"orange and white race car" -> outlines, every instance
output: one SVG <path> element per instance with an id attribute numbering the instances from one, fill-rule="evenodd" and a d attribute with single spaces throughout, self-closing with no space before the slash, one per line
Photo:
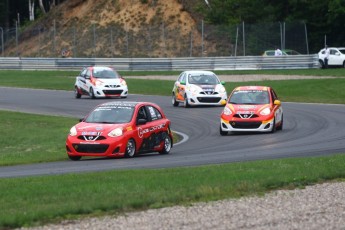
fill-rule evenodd
<path id="1" fill-rule="evenodd" d="M 275 91 L 271 87 L 263 86 L 241 86 L 234 89 L 230 95 L 227 101 L 222 101 L 225 105 L 224 109 L 221 114 L 220 121 L 220 135 L 226 135 L 230 132 L 274 132 L 277 130 L 282 130 L 283 126 L 283 109 Z"/>

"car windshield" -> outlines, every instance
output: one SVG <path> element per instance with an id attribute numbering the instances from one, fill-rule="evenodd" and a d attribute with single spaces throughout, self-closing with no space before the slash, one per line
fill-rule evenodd
<path id="1" fill-rule="evenodd" d="M 340 52 L 344 55 L 345 55 L 345 49 L 339 49 Z"/>
<path id="2" fill-rule="evenodd" d="M 119 75 L 113 70 L 109 68 L 94 68 L 93 71 L 93 76 L 96 78 L 108 78 L 110 79 L 119 78 Z"/>
<path id="3" fill-rule="evenodd" d="M 269 102 L 269 98 L 268 91 L 256 90 L 241 90 L 239 91 L 235 91 L 231 96 L 229 100 L 229 103 L 236 104 L 268 104 Z"/>
<path id="4" fill-rule="evenodd" d="M 214 75 L 198 74 L 194 74 L 196 75 L 189 75 L 188 78 L 188 82 L 191 84 L 208 85 L 214 85 L 219 84 L 219 82 L 218 78 Z"/>
<path id="5" fill-rule="evenodd" d="M 89 114 L 85 120 L 85 122 L 90 123 L 103 123 L 116 124 L 127 123 L 131 121 L 133 115 L 134 107 L 117 105 L 117 106 L 111 105 L 113 106 L 102 106 L 98 107 L 93 111 Z"/>

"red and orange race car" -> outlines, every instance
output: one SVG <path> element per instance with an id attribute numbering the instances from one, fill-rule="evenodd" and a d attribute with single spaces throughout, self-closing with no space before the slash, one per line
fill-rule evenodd
<path id="1" fill-rule="evenodd" d="M 221 114 L 220 123 L 220 135 L 226 135 L 230 132 L 274 132 L 277 130 L 282 130 L 283 126 L 283 111 L 280 100 L 278 98 L 276 93 L 271 87 L 263 86 L 241 86 L 234 89 L 230 95 L 227 101 L 224 101 L 225 107 Z"/>
<path id="2" fill-rule="evenodd" d="M 111 102 L 100 104 L 79 123 L 72 127 L 66 141 L 66 148 L 68 156 L 71 160 L 78 160 L 83 156 L 124 157 L 132 157 L 137 154 L 152 152 L 158 152 L 162 154 L 168 154 L 173 146 L 173 137 L 170 128 L 171 122 L 165 115 L 160 107 L 154 103 L 146 102 L 132 102 L 120 101 L 118 102 Z"/>

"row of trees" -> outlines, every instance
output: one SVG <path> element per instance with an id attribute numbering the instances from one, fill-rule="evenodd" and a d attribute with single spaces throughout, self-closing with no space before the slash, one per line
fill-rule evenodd
<path id="1" fill-rule="evenodd" d="M 63 2 L 65 0 L 0 0 L 0 27 L 5 28 L 13 27 L 19 24 L 19 25 L 24 23 L 29 20 L 32 21 L 35 19 L 35 15 L 39 16 L 45 14 L 55 6 Z"/>
<path id="2" fill-rule="evenodd" d="M 269 0 L 206 0 L 208 7 L 203 7 L 202 10 L 208 21 L 215 24 L 237 24 L 243 21 L 247 23 L 280 22 L 302 21 L 306 23 L 308 30 L 308 38 L 311 49 L 316 50 L 326 43 L 332 46 L 345 46 L 345 0 Z"/>
<path id="3" fill-rule="evenodd" d="M 234 25 L 239 24 L 244 21 L 248 24 L 262 23 L 267 22 L 287 22 L 302 21 L 306 23 L 308 31 L 308 38 L 310 45 L 310 49 L 315 51 L 326 43 L 331 46 L 345 46 L 345 0 L 263 0 L 177 0 L 184 5 L 193 5 L 193 7 L 188 7 L 187 10 L 192 11 L 192 15 L 197 15 L 202 17 L 207 22 L 217 25 Z M 0 0 L 0 28 L 8 28 L 23 24 L 28 21 L 48 13 L 55 6 L 66 0 Z M 153 0 L 146 0 L 150 3 Z M 146 1 L 141 1 L 144 5 Z M 156 1 L 164 1 L 162 0 L 154 0 Z"/>

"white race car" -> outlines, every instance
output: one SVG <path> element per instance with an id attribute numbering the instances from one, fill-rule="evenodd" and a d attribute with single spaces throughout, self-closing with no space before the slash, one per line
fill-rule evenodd
<path id="1" fill-rule="evenodd" d="M 172 102 L 173 106 L 178 106 L 180 102 L 183 103 L 184 107 L 188 107 L 191 105 L 222 105 L 221 101 L 227 99 L 227 94 L 226 90 L 224 86 L 225 83 L 220 81 L 216 74 L 210 71 L 194 70 L 182 72 L 175 83 L 172 92 Z"/>
<path id="2" fill-rule="evenodd" d="M 80 99 L 82 95 L 88 95 L 92 98 L 105 97 L 117 97 L 126 98 L 128 94 L 128 88 L 126 82 L 113 68 L 100 66 L 91 66 L 93 67 L 88 67 L 82 70 L 80 74 L 76 77 L 75 88 L 75 97 Z"/>

